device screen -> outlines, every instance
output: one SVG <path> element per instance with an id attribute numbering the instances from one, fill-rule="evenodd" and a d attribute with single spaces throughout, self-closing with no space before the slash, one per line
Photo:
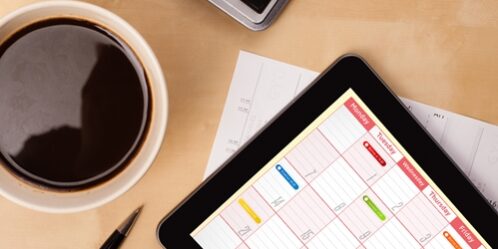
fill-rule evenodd
<path id="1" fill-rule="evenodd" d="M 216 249 L 266 248 L 270 249 L 311 248 L 394 248 L 449 248 L 491 248 L 437 186 L 360 99 L 353 90 L 349 89 L 223 204 L 190 234 L 202 248 Z"/>
<path id="2" fill-rule="evenodd" d="M 242 2 L 246 4 L 252 9 L 258 13 L 260 13 L 261 14 L 265 9 L 267 7 L 271 0 L 241 0 Z"/>

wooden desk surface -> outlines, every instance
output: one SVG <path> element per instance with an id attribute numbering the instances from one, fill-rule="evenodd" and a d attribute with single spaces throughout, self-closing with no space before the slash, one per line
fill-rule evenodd
<path id="1" fill-rule="evenodd" d="M 229 86 L 238 53 L 242 49 L 318 71 L 323 69 L 337 57 L 348 52 L 355 52 L 365 57 L 397 94 L 463 114 L 498 124 L 498 1 L 449 0 L 403 1 L 292 0 L 276 23 L 266 31 L 257 33 L 247 30 L 210 5 L 206 0 L 93 0 L 92 2 L 116 13 L 133 25 L 149 42 L 162 65 L 168 84 L 170 103 L 169 123 L 164 145 L 156 161 L 142 180 L 123 196 L 105 206 L 85 212 L 63 215 L 47 214 L 29 210 L 0 197 L 0 248 L 34 248 L 38 249 L 79 248 L 97 248 L 125 217 L 140 204 L 145 203 L 144 212 L 122 248 L 161 248 L 156 240 L 155 229 L 160 219 L 201 182 Z M 0 15 L 3 15 L 33 0 L 0 0 Z"/>

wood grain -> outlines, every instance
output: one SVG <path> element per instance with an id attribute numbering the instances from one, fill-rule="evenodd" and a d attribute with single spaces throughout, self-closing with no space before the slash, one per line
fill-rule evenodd
<path id="1" fill-rule="evenodd" d="M 156 225 L 163 216 L 200 183 L 223 107 L 238 53 L 242 49 L 318 71 L 323 69 L 343 53 L 357 53 L 365 57 L 397 94 L 489 122 L 498 124 L 498 1 L 455 0 L 403 1 L 292 0 L 276 23 L 266 31 L 256 33 L 245 29 L 212 6 L 205 0 L 95 0 L 90 2 L 115 12 L 135 27 L 148 41 L 159 59 L 167 79 L 171 107 L 166 138 L 159 156 L 144 178 L 126 194 L 106 205 L 89 211 L 64 215 L 47 214 L 29 210 L 0 197 L 0 248 L 34 248 L 38 249 L 79 248 L 97 248 L 120 222 L 139 204 L 146 204 L 143 213 L 131 235 L 121 248 L 161 248 L 155 238 Z M 0 0 L 0 15 L 4 15 L 21 6 L 35 1 L 23 0 Z"/>

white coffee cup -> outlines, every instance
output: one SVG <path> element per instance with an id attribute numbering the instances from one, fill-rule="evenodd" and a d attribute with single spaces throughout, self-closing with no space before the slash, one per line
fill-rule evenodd
<path id="1" fill-rule="evenodd" d="M 60 17 L 70 17 L 87 20 L 100 25 L 117 35 L 133 50 L 145 69 L 149 82 L 152 109 L 149 114 L 149 127 L 143 139 L 143 143 L 136 155 L 120 173 L 100 185 L 72 192 L 62 192 L 34 186 L 21 180 L 0 164 L 0 194 L 10 200 L 23 206 L 41 211 L 56 213 L 64 213 L 81 211 L 93 208 L 112 201 L 132 187 L 145 173 L 152 164 L 160 149 L 165 133 L 167 122 L 168 106 L 166 84 L 161 68 L 150 47 L 138 32 L 125 21 L 109 11 L 91 4 L 74 1 L 47 1 L 29 5 L 16 10 L 0 19 L 0 45 L 14 33 L 29 24 L 43 20 Z"/>

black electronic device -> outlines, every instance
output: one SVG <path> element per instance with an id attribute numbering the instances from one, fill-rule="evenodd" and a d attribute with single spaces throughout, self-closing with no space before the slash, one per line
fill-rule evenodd
<path id="1" fill-rule="evenodd" d="M 311 85 L 177 207 L 160 222 L 156 233 L 161 244 L 169 249 L 182 248 L 229 249 L 254 248 L 489 248 L 498 246 L 496 231 L 498 217 L 495 211 L 454 163 L 375 73 L 361 58 L 354 56 L 343 56 L 318 77 Z"/>
<path id="2" fill-rule="evenodd" d="M 213 4 L 230 16 L 248 28 L 255 31 L 263 30 L 270 26 L 283 9 L 288 2 L 288 0 L 208 0 Z"/>

